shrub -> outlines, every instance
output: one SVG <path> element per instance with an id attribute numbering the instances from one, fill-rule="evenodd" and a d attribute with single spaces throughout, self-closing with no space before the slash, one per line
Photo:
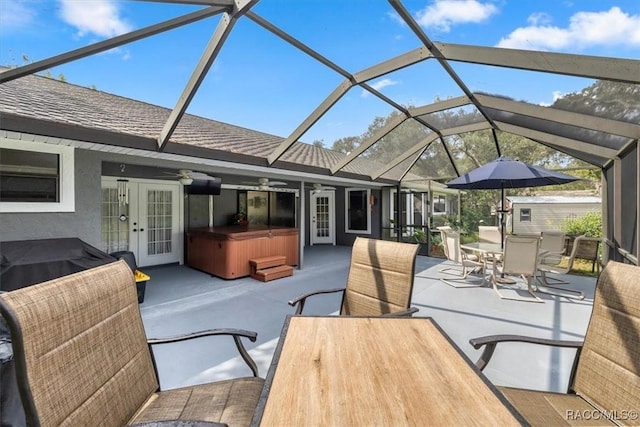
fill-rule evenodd
<path id="1" fill-rule="evenodd" d="M 565 224 L 565 230 L 568 235 L 578 236 L 583 234 L 589 237 L 594 237 L 598 238 L 602 237 L 602 217 L 600 213 L 591 212 L 577 218 L 567 220 Z"/>

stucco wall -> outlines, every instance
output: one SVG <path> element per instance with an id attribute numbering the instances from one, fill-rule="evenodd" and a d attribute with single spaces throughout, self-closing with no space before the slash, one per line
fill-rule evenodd
<path id="1" fill-rule="evenodd" d="M 77 237 L 90 244 L 99 247 L 100 243 L 101 183 L 101 162 L 97 153 L 76 149 L 75 154 L 75 212 L 63 213 L 0 213 L 0 241 L 25 240 L 64 237 Z"/>

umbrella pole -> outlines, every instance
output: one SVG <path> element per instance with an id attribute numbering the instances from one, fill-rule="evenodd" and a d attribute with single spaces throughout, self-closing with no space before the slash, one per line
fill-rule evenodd
<path id="1" fill-rule="evenodd" d="M 501 213 L 500 217 L 501 227 L 501 249 L 504 249 L 505 226 L 505 198 L 504 185 L 501 185 Z"/>

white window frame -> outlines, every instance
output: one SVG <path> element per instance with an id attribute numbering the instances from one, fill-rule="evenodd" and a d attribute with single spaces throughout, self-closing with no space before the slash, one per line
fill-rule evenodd
<path id="1" fill-rule="evenodd" d="M 371 234 L 371 206 L 372 205 L 368 204 L 371 199 L 371 190 L 366 188 L 346 188 L 345 191 L 345 233 L 366 234 Z M 348 218 L 349 210 L 350 192 L 354 192 L 356 191 L 360 192 L 365 191 L 366 193 L 366 199 L 368 205 L 366 209 L 367 215 L 367 230 L 353 230 L 349 228 L 349 223 Z"/>
<path id="2" fill-rule="evenodd" d="M 27 212 L 31 213 L 42 212 L 75 212 L 75 188 L 74 165 L 74 147 L 17 140 L 5 138 L 0 138 L 0 147 L 10 149 L 55 154 L 59 155 L 60 162 L 59 163 L 60 184 L 59 189 L 59 202 L 0 202 L 0 213 L 22 213 Z"/>
<path id="3" fill-rule="evenodd" d="M 449 210 L 448 207 L 448 200 L 447 195 L 443 194 L 438 194 L 434 193 L 432 199 L 432 205 L 431 212 L 432 210 L 432 215 L 447 215 Z M 437 198 L 439 199 L 440 197 L 444 197 L 444 208 L 445 208 L 444 212 L 436 212 L 435 209 L 436 204 L 435 199 Z"/>
<path id="4" fill-rule="evenodd" d="M 520 208 L 519 213 L 519 221 L 522 222 L 526 222 L 530 223 L 532 218 L 532 215 L 531 208 Z M 525 211 L 529 211 L 526 214 Z"/>

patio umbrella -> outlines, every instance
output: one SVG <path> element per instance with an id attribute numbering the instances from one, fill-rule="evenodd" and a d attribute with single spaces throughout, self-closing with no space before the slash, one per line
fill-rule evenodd
<path id="1" fill-rule="evenodd" d="M 522 188 L 564 184 L 579 180 L 578 178 L 565 174 L 548 170 L 506 157 L 501 157 L 493 161 L 471 171 L 447 183 L 447 187 L 457 189 L 501 189 L 502 213 L 506 212 L 504 188 Z M 501 218 L 501 230 L 504 237 L 504 218 Z"/>

